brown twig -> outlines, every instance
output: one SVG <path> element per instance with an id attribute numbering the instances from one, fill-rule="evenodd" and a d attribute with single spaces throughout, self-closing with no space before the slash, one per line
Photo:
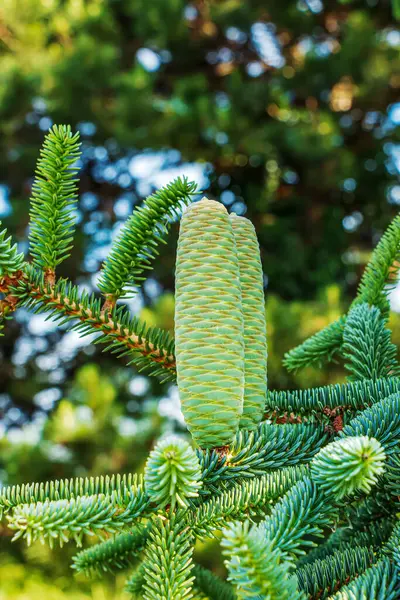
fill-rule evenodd
<path id="1" fill-rule="evenodd" d="M 116 304 L 116 300 L 114 295 L 110 294 L 106 294 L 105 296 L 105 300 L 102 307 L 102 311 L 103 313 L 107 312 L 111 313 L 114 308 Z"/>
<path id="2" fill-rule="evenodd" d="M 54 269 L 48 268 L 44 273 L 44 280 L 48 285 L 53 286 L 55 285 L 55 281 L 56 281 L 55 277 L 55 273 Z"/>

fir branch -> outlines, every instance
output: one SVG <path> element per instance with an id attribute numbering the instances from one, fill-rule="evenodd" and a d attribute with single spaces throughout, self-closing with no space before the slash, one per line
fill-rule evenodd
<path id="1" fill-rule="evenodd" d="M 296 570 L 296 575 L 298 583 L 299 589 L 303 590 L 307 597 L 311 599 L 316 598 L 323 600 L 353 579 L 360 573 L 364 571 L 377 560 L 374 552 L 372 548 L 350 548 L 343 551 L 338 551 L 332 556 L 314 562 Z"/>
<path id="2" fill-rule="evenodd" d="M 385 553 L 391 557 L 394 563 L 399 575 L 400 571 L 400 524 L 398 523 L 394 528 L 391 536 L 385 549 Z"/>
<path id="3" fill-rule="evenodd" d="M 397 215 L 389 226 L 374 251 L 361 279 L 356 299 L 352 302 L 352 307 L 358 304 L 365 303 L 371 306 L 377 306 L 386 320 L 389 312 L 389 306 L 387 294 L 396 282 L 400 264 L 400 215 Z M 316 363 L 321 363 L 323 359 L 331 360 L 342 344 L 346 316 L 343 316 L 289 352 L 285 355 L 284 364 L 290 372 Z"/>
<path id="4" fill-rule="evenodd" d="M 343 587 L 333 596 L 328 600 L 362 600 L 366 599 L 383 600 L 395 600 L 399 598 L 399 592 L 398 573 L 396 567 L 386 558 L 381 560 L 368 569 L 350 584 Z"/>
<path id="5" fill-rule="evenodd" d="M 367 303 L 371 306 L 376 306 L 381 312 L 384 318 L 388 318 L 389 309 L 388 294 L 391 290 L 395 286 L 400 266 L 400 215 L 397 215 L 386 230 L 372 254 L 371 258 L 365 269 L 358 288 L 357 295 L 353 305 L 357 303 Z"/>
<path id="6" fill-rule="evenodd" d="M 347 521 L 351 526 L 354 531 L 363 531 L 365 527 L 384 519 L 391 523 L 395 517 L 394 510 L 396 510 L 393 500 L 387 492 L 378 486 L 374 493 L 355 502 L 348 507 L 346 513 L 346 517 Z"/>
<path id="7" fill-rule="evenodd" d="M 53 286 L 48 285 L 44 280 L 43 275 L 37 273 L 31 268 L 27 268 L 25 277 L 17 286 L 12 288 L 12 293 L 19 299 L 19 306 L 23 306 L 33 309 L 36 313 L 49 312 L 49 318 L 53 318 L 61 324 L 69 324 L 71 329 L 75 329 L 83 335 L 98 333 L 102 334 L 95 342 L 107 344 L 105 350 L 109 350 L 121 357 L 127 356 L 130 362 L 136 365 L 139 370 L 146 370 L 153 375 L 161 376 L 164 381 L 175 379 L 175 370 L 174 342 L 168 333 L 155 328 L 148 328 L 136 318 L 131 316 L 126 306 L 116 307 L 110 312 L 102 309 L 100 300 L 66 281 L 60 280 Z"/>
<path id="8" fill-rule="evenodd" d="M 149 505 L 148 496 L 144 493 L 142 485 L 122 493 L 114 492 L 110 495 L 83 496 L 68 500 L 50 501 L 19 505 L 13 509 L 12 513 L 7 515 L 9 529 L 16 531 L 13 540 L 23 538 L 27 540 L 28 545 L 37 540 L 46 541 L 52 546 L 57 539 L 61 546 L 72 538 L 80 546 L 84 534 L 101 536 L 105 533 L 119 533 L 136 519 L 144 514 Z"/>
<path id="9" fill-rule="evenodd" d="M 290 569 L 291 565 L 277 548 L 264 536 L 262 530 L 247 523 L 234 523 L 224 530 L 222 545 L 226 559 L 225 563 L 228 569 L 229 575 L 228 579 L 233 583 L 236 589 L 238 600 L 246 600 L 262 598 L 264 600 L 305 600 L 305 595 L 297 590 L 297 584 L 296 579 L 290 577 Z"/>
<path id="10" fill-rule="evenodd" d="M 357 514 L 357 520 L 354 521 L 355 527 L 352 522 L 345 526 L 338 528 L 321 544 L 302 557 L 297 563 L 297 568 L 302 568 L 306 565 L 312 563 L 317 560 L 321 560 L 334 555 L 337 551 L 343 552 L 351 548 L 371 548 L 377 553 L 388 540 L 392 533 L 395 522 L 395 518 L 386 516 L 375 521 L 369 521 L 370 512 L 364 523 L 359 522 L 360 511 Z M 373 497 L 368 497 L 366 500 L 370 501 Z"/>
<path id="11" fill-rule="evenodd" d="M 384 470 L 385 454 L 381 445 L 376 439 L 365 436 L 358 437 L 347 437 L 331 443 L 317 454 L 311 463 L 311 476 L 321 489 L 327 490 L 334 495 L 337 500 L 341 500 L 345 496 L 352 494 L 356 491 L 370 492 L 372 486 L 376 485 L 378 477 Z"/>
<path id="12" fill-rule="evenodd" d="M 149 269 L 150 261 L 158 254 L 157 247 L 158 243 L 163 242 L 168 229 L 171 218 L 177 214 L 181 206 L 189 203 L 196 190 L 196 184 L 184 178 L 176 178 L 176 180 L 147 198 L 141 206 L 136 208 L 124 226 L 104 263 L 98 285 L 100 289 L 112 305 L 118 297 L 126 296 L 129 291 L 139 286 L 144 278 L 143 275 L 144 271 Z"/>
<path id="13" fill-rule="evenodd" d="M 339 434 L 339 436 L 367 436 L 376 438 L 381 443 L 384 448 L 386 455 L 390 455 L 396 452 L 396 448 L 400 442 L 400 393 L 395 393 L 375 404 L 371 407 L 365 410 L 348 423 Z"/>
<path id="14" fill-rule="evenodd" d="M 77 180 L 75 176 L 78 170 L 75 164 L 80 155 L 79 146 L 79 133 L 72 135 L 70 126 L 55 125 L 46 136 L 37 165 L 36 176 L 32 189 L 30 220 L 30 252 L 33 257 L 33 264 L 50 276 L 49 281 L 53 281 L 55 268 L 59 264 L 69 256 L 72 245 L 74 229 L 74 219 L 72 210 L 77 200 Z"/>
<path id="15" fill-rule="evenodd" d="M 271 513 L 259 526 L 274 547 L 278 548 L 283 552 L 293 557 L 299 557 L 307 550 L 315 545 L 315 541 L 322 536 L 325 528 L 333 525 L 338 516 L 338 509 L 333 496 L 324 493 L 309 477 L 305 477 L 293 486 L 272 509 Z"/>
<path id="16" fill-rule="evenodd" d="M 341 317 L 296 347 L 285 354 L 283 362 L 284 366 L 290 371 L 295 371 L 302 368 L 316 364 L 321 365 L 324 360 L 330 361 L 339 350 L 342 342 L 344 328 L 346 319 L 345 315 Z"/>
<path id="17" fill-rule="evenodd" d="M 388 329 L 379 309 L 365 303 L 354 305 L 348 314 L 343 336 L 342 353 L 347 362 L 345 366 L 351 374 L 351 380 L 379 379 L 399 374 L 397 359 L 397 347 L 391 343 L 391 333 Z"/>
<path id="18" fill-rule="evenodd" d="M 17 300 L 13 295 L 9 293 L 9 287 L 20 277 L 25 264 L 23 254 L 18 252 L 16 244 L 12 245 L 12 238 L 7 236 L 7 230 L 3 229 L 0 233 L 0 293 L 3 297 L 0 301 L 0 337 L 3 337 L 4 322 L 9 319 L 16 308 Z M 1 228 L 1 220 L 0 225 Z"/>
<path id="19" fill-rule="evenodd" d="M 148 534 L 148 528 L 139 525 L 132 529 L 128 532 L 119 534 L 112 539 L 99 543 L 80 552 L 73 557 L 73 563 L 72 568 L 79 572 L 84 572 L 89 578 L 95 574 L 101 575 L 105 572 L 113 573 L 118 569 L 125 569 L 132 565 L 139 553 L 143 550 Z"/>
<path id="20" fill-rule="evenodd" d="M 396 501 L 398 507 L 400 503 L 400 447 L 397 447 L 394 452 L 389 458 L 387 462 L 387 470 L 384 482 L 385 484 L 385 490 L 387 490 Z"/>
<path id="21" fill-rule="evenodd" d="M 263 423 L 254 431 L 250 432 L 243 430 L 237 433 L 231 446 L 222 454 L 215 450 L 204 452 L 198 449 L 198 454 L 203 471 L 202 475 L 203 487 L 200 491 L 201 496 L 221 492 L 221 485 L 226 486 L 234 483 L 242 478 L 250 478 L 263 475 L 268 470 L 297 465 L 307 462 L 324 446 L 329 439 L 329 435 L 323 426 L 307 425 L 275 425 Z"/>
<path id="22" fill-rule="evenodd" d="M 355 440 L 344 439 L 330 444 L 323 449 L 319 453 L 313 460 L 311 467 L 311 477 L 305 477 L 291 488 L 272 509 L 271 513 L 259 526 L 273 546 L 292 557 L 300 557 L 305 550 L 315 545 L 315 538 L 321 537 L 324 529 L 333 525 L 338 515 L 338 505 L 342 498 L 342 493 L 346 486 L 346 476 L 350 477 L 346 491 L 351 494 L 356 490 L 367 488 L 373 476 L 381 467 L 381 453 L 376 452 L 376 459 L 369 463 L 359 451 L 357 445 L 353 453 Z M 343 464 L 343 479 L 338 487 L 334 478 L 323 479 L 322 474 L 324 467 L 328 474 L 338 468 L 337 460 L 338 456 Z"/>
<path id="23" fill-rule="evenodd" d="M 200 464 L 196 454 L 188 442 L 175 436 L 170 436 L 158 443 L 148 458 L 145 469 L 145 487 L 151 501 L 157 504 L 158 508 L 165 508 L 168 504 L 173 512 L 177 504 L 182 507 L 187 507 L 189 498 L 198 497 L 198 491 L 202 485 Z"/>
<path id="24" fill-rule="evenodd" d="M 194 587 L 211 600 L 236 600 L 236 596 L 231 586 L 222 580 L 211 571 L 196 564 L 193 571 L 194 577 L 195 575 Z"/>
<path id="25" fill-rule="evenodd" d="M 195 509 L 188 512 L 185 518 L 191 529 L 198 538 L 204 538 L 212 536 L 216 530 L 220 530 L 229 522 L 236 520 L 243 520 L 254 517 L 264 516 L 274 502 L 284 494 L 297 482 L 310 472 L 306 465 L 294 467 L 290 467 L 246 481 L 239 480 L 233 487 L 215 498 L 205 501 Z"/>
<path id="26" fill-rule="evenodd" d="M 276 418 L 291 414 L 299 415 L 307 417 L 324 414 L 338 414 L 345 411 L 359 411 L 387 397 L 395 392 L 400 392 L 400 378 L 392 377 L 375 380 L 369 379 L 342 384 L 337 384 L 301 390 L 285 391 L 268 391 L 266 402 L 266 411 L 269 417 Z"/>
<path id="27" fill-rule="evenodd" d="M 3 228 L 0 233 L 0 284 L 4 285 L 4 281 L 2 282 L 6 276 L 14 274 L 23 269 L 24 263 L 24 258 L 23 254 L 18 252 L 17 244 L 13 244 L 11 236 L 7 237 L 7 229 Z M 0 220 L 0 228 L 2 224 Z"/>
<path id="28" fill-rule="evenodd" d="M 194 577 L 191 573 L 193 566 L 192 560 L 193 546 L 193 536 L 179 514 L 172 514 L 168 519 L 160 516 L 155 519 L 146 548 L 144 564 L 145 576 L 145 582 L 143 588 L 143 600 L 185 600 L 191 597 L 192 586 Z"/>
<path id="29" fill-rule="evenodd" d="M 336 537 L 336 548 L 344 550 L 344 545 L 352 547 L 371 547 L 376 551 L 385 544 L 392 532 L 395 522 L 393 517 L 391 518 L 381 518 L 380 520 L 364 523 L 361 527 L 360 523 L 356 529 L 351 526 L 344 528 L 338 530 L 332 534 L 332 537 Z M 338 535 L 340 531 L 342 535 Z"/>
<path id="30" fill-rule="evenodd" d="M 143 489 L 143 478 L 137 475 L 129 474 L 122 475 L 118 474 L 117 475 L 82 478 L 74 478 L 57 480 L 41 483 L 33 483 L 10 486 L 6 486 L 0 489 L 0 515 L 21 504 L 33 504 L 39 502 L 43 503 L 51 501 L 66 500 L 75 499 L 80 496 L 110 495 L 115 492 L 122 495 L 127 491 L 134 489 Z"/>
<path id="31" fill-rule="evenodd" d="M 128 578 L 125 584 L 125 591 L 130 594 L 135 598 L 142 599 L 143 597 L 143 588 L 145 584 L 145 566 L 142 562 L 130 578 Z"/>

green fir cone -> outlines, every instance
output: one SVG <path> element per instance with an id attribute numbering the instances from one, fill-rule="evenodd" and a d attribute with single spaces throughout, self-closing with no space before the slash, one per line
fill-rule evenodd
<path id="1" fill-rule="evenodd" d="M 159 442 L 150 454 L 145 467 L 145 488 L 152 501 L 162 508 L 170 505 L 172 511 L 177 504 L 183 507 L 188 507 L 187 498 L 198 497 L 198 491 L 202 484 L 201 477 L 201 469 L 198 457 L 188 442 L 175 436 L 171 436 Z"/>
<path id="2" fill-rule="evenodd" d="M 177 253 L 175 326 L 177 377 L 183 413 L 188 427 L 196 443 L 202 447 L 219 447 L 229 444 L 237 430 L 243 407 L 244 373 L 243 316 L 242 312 L 239 267 L 232 225 L 227 212 L 223 205 L 215 201 L 204 198 L 198 203 L 191 205 L 182 219 Z"/>
<path id="3" fill-rule="evenodd" d="M 356 491 L 370 492 L 372 486 L 376 484 L 378 476 L 382 474 L 384 470 L 385 453 L 383 447 L 377 439 L 364 436 L 349 437 L 333 442 L 321 450 L 315 457 L 311 463 L 311 477 L 318 486 L 333 494 L 337 500 Z"/>
<path id="4" fill-rule="evenodd" d="M 242 298 L 242 307 L 244 323 L 245 378 L 243 412 L 239 427 L 247 429 L 254 429 L 263 418 L 267 386 L 267 346 L 263 276 L 259 246 L 254 227 L 248 219 L 232 214 L 230 216 L 235 239 L 239 264 Z"/>

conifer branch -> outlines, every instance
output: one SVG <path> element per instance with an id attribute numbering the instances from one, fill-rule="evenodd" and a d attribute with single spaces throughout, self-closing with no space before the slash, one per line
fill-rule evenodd
<path id="1" fill-rule="evenodd" d="M 193 566 L 192 558 L 193 550 L 193 537 L 185 523 L 180 520 L 179 515 L 174 514 L 168 519 L 160 516 L 155 519 L 146 548 L 144 561 L 145 581 L 143 588 L 143 600 L 155 600 L 164 599 L 185 600 L 191 597 L 192 586 L 194 577 L 191 573 Z"/>
<path id="2" fill-rule="evenodd" d="M 395 393 L 370 407 L 351 420 L 343 429 L 338 436 L 368 436 L 373 437 L 381 443 L 387 456 L 391 455 L 397 451 L 397 447 L 400 442 L 400 393 Z"/>
<path id="3" fill-rule="evenodd" d="M 204 199 L 189 209 L 182 222 L 178 247 L 176 308 L 177 360 L 172 339 L 165 333 L 147 327 L 115 302 L 140 284 L 174 213 L 189 200 L 196 187 L 181 179 L 147 199 L 128 221 L 105 263 L 99 283 L 105 302 L 54 276 L 56 266 L 68 255 L 73 232 L 72 206 L 75 201 L 74 159 L 77 155 L 77 138 L 66 128 L 54 128 L 47 137 L 39 165 L 32 206 L 31 247 L 34 265 L 27 265 L 3 230 L 0 234 L 0 318 L 7 318 L 17 306 L 31 307 L 86 335 L 98 333 L 95 343 L 105 342 L 107 349 L 169 380 L 177 377 L 183 411 L 198 448 L 176 437 L 161 440 L 150 454 L 143 477 L 80 478 L 0 489 L 0 513 L 5 513 L 15 538 L 64 543 L 73 538 L 79 545 L 84 535 L 114 535 L 112 539 L 88 548 L 74 558 L 74 568 L 87 574 L 108 572 L 130 566 L 143 549 L 144 560 L 126 587 L 143 600 L 241 600 L 286 600 L 325 598 L 337 591 L 335 599 L 394 598 L 399 596 L 400 530 L 395 521 L 400 504 L 400 379 L 393 346 L 386 325 L 388 314 L 387 289 L 394 283 L 400 263 L 400 217 L 394 220 L 372 256 L 349 313 L 287 355 L 286 362 L 293 369 L 333 356 L 338 350 L 348 361 L 355 382 L 308 390 L 268 393 L 265 417 L 281 424 L 259 423 L 264 407 L 266 347 L 261 265 L 254 230 L 248 220 L 230 216 L 220 203 Z M 223 546 L 232 587 L 202 568 L 194 568 L 192 557 L 195 542 L 214 535 L 223 528 Z"/>
<path id="4" fill-rule="evenodd" d="M 151 453 L 147 461 L 145 471 L 145 486 L 151 500 L 161 509 L 167 506 L 173 511 L 177 505 L 181 507 L 187 507 L 190 499 L 198 497 L 198 491 L 202 485 L 200 464 L 196 454 L 188 442 L 175 436 L 170 436 L 159 442 Z"/>
<path id="5" fill-rule="evenodd" d="M 356 547 L 372 547 L 377 552 L 387 541 L 392 532 L 395 522 L 394 517 L 390 518 L 384 518 L 364 524 L 362 528 L 357 529 L 350 527 L 343 528 L 336 531 L 331 535 L 336 537 L 336 547 L 339 549 L 344 550 L 345 546 Z M 370 495 L 367 499 L 371 499 Z M 340 531 L 342 535 L 338 535 Z"/>
<path id="6" fill-rule="evenodd" d="M 388 491 L 395 501 L 398 506 L 400 506 L 400 448 L 398 447 L 394 449 L 394 453 L 390 456 L 387 462 L 387 471 L 386 476 L 384 481 L 385 485 L 385 489 Z"/>
<path id="7" fill-rule="evenodd" d="M 194 588 L 200 590 L 201 593 L 211 600 L 236 600 L 236 596 L 231 586 L 222 580 L 209 570 L 198 565 L 195 565 L 193 572 L 195 577 Z"/>
<path id="8" fill-rule="evenodd" d="M 362 303 L 354 306 L 348 314 L 343 335 L 342 355 L 348 361 L 345 366 L 351 374 L 350 380 L 377 379 L 399 374 L 397 359 L 397 347 L 391 343 L 391 332 L 386 327 L 386 323 L 377 307 Z"/>
<path id="9" fill-rule="evenodd" d="M 398 522 L 393 530 L 391 535 L 385 548 L 385 553 L 390 556 L 391 556 L 397 570 L 400 574 L 400 525 Z"/>
<path id="10" fill-rule="evenodd" d="M 102 334 L 95 342 L 106 344 L 106 349 L 122 357 L 127 356 L 130 362 L 134 364 L 141 370 L 147 370 L 153 375 L 161 376 L 165 380 L 175 380 L 175 370 L 174 343 L 168 333 L 155 328 L 148 328 L 136 318 L 131 316 L 128 309 L 124 306 L 114 309 L 110 312 L 102 309 L 100 300 L 66 281 L 60 279 L 53 287 L 44 280 L 43 275 L 28 267 L 23 278 L 11 291 L 18 300 L 18 305 L 33 309 L 35 313 L 46 312 L 61 324 L 68 324 L 83 335 L 98 333 Z"/>
<path id="11" fill-rule="evenodd" d="M 229 572 L 229 579 L 235 586 L 238 600 L 246 600 L 250 598 L 260 598 L 267 600 L 305 600 L 305 595 L 297 590 L 296 578 L 290 577 L 290 569 L 291 565 L 277 548 L 273 546 L 260 529 L 251 526 L 247 523 L 234 523 L 224 530 L 222 545 L 227 558 L 225 562 Z"/>
<path id="12" fill-rule="evenodd" d="M 391 518 L 381 518 L 378 520 L 369 522 L 368 518 L 364 524 L 357 523 L 355 527 L 351 521 L 345 526 L 337 528 L 324 542 L 313 549 L 306 555 L 301 557 L 297 563 L 297 567 L 301 568 L 317 560 L 322 560 L 335 555 L 336 551 L 344 552 L 351 548 L 372 548 L 375 552 L 379 552 L 382 547 L 388 540 L 392 533 L 395 523 L 395 519 L 393 515 Z M 373 498 L 369 496 L 365 499 L 369 501 Z"/>
<path id="13" fill-rule="evenodd" d="M 288 371 L 295 371 L 304 367 L 314 365 L 321 365 L 324 360 L 330 361 L 339 350 L 342 342 L 346 318 L 342 315 L 341 317 L 320 331 L 309 338 L 301 344 L 285 354 L 283 362 Z"/>
<path id="14" fill-rule="evenodd" d="M 174 182 L 159 190 L 145 200 L 142 206 L 136 208 L 113 245 L 110 253 L 104 263 L 98 285 L 100 289 L 106 296 L 106 308 L 112 307 L 118 297 L 125 296 L 142 283 L 144 271 L 149 269 L 150 261 L 158 254 L 157 245 L 163 242 L 172 217 L 178 215 L 181 207 L 191 201 L 192 196 L 196 191 L 196 185 L 185 178 L 177 178 Z"/>
<path id="15" fill-rule="evenodd" d="M 141 600 L 143 597 L 143 590 L 145 583 L 145 564 L 141 563 L 135 571 L 131 577 L 129 577 L 125 584 L 125 591 L 133 596 L 133 597 Z"/>
<path id="16" fill-rule="evenodd" d="M 378 485 L 374 493 L 358 500 L 348 507 L 346 516 L 354 531 L 359 531 L 364 529 L 367 524 L 376 523 L 384 518 L 390 523 L 393 523 L 395 505 L 389 492 L 384 491 L 381 485 Z"/>
<path id="17" fill-rule="evenodd" d="M 341 588 L 341 590 L 329 598 L 329 600 L 360 600 L 365 598 L 369 598 L 379 600 L 397 600 L 399 592 L 398 573 L 396 567 L 388 561 L 385 557 L 369 568 L 356 579 L 348 585 Z"/>
<path id="18" fill-rule="evenodd" d="M 269 417 L 275 419 L 292 414 L 307 418 L 318 417 L 325 414 L 327 415 L 338 414 L 345 411 L 354 412 L 364 409 L 396 392 L 400 392 L 400 377 L 391 377 L 376 380 L 368 379 L 342 384 L 337 384 L 301 390 L 285 391 L 271 391 L 267 393 L 266 406 L 266 412 Z"/>
<path id="19" fill-rule="evenodd" d="M 229 522 L 236 520 L 245 520 L 249 518 L 264 516 L 270 509 L 274 501 L 281 497 L 296 483 L 309 473 L 308 466 L 304 465 L 284 469 L 245 481 L 240 481 L 230 489 L 215 498 L 205 501 L 198 507 L 189 512 L 186 518 L 191 529 L 198 538 L 211 537 L 216 530 L 220 530 Z"/>
<path id="20" fill-rule="evenodd" d="M 212 493 L 219 493 L 222 485 L 229 485 L 244 478 L 250 478 L 263 475 L 268 470 L 298 465 L 309 461 L 328 441 L 329 435 L 323 426 L 309 425 L 287 425 L 277 426 L 264 423 L 259 426 L 256 431 L 239 431 L 230 447 L 222 455 L 215 450 L 202 452 L 198 449 L 198 454 L 203 471 L 202 477 L 203 487 L 200 491 L 200 495 L 208 495 Z"/>
<path id="21" fill-rule="evenodd" d="M 378 478 L 384 471 L 385 454 L 381 445 L 376 439 L 365 436 L 358 437 L 347 437 L 332 443 L 321 450 L 311 463 L 311 476 L 321 489 L 329 490 L 338 500 L 357 491 L 370 492 L 372 486 L 377 484 Z"/>
<path id="22" fill-rule="evenodd" d="M 319 559 L 296 570 L 296 575 L 299 588 L 304 591 L 306 597 L 310 599 L 317 598 L 322 600 L 326 598 L 331 594 L 336 592 L 341 586 L 348 583 L 373 564 L 377 559 L 375 554 L 372 548 L 350 548 L 343 551 L 337 551 L 335 554 L 324 559 Z"/>
<path id="23" fill-rule="evenodd" d="M 107 343 L 107 349 L 121 356 L 127 356 L 140 370 L 147 369 L 151 374 L 160 376 L 166 381 L 175 379 L 175 367 L 174 344 L 168 333 L 154 328 L 147 328 L 145 324 L 130 316 L 127 308 L 115 306 L 117 298 L 126 294 L 128 288 L 136 287 L 143 279 L 143 271 L 149 268 L 149 262 L 157 253 L 156 245 L 162 241 L 171 220 L 183 205 L 189 203 L 196 189 L 196 185 L 185 178 L 177 180 L 149 197 L 142 206 L 136 209 L 118 238 L 105 262 L 100 280 L 100 288 L 106 297 L 103 305 L 92 295 L 82 294 L 69 282 L 56 280 L 55 272 L 56 266 L 69 256 L 74 230 L 73 210 L 77 199 L 76 161 L 80 157 L 78 134 L 72 135 L 70 126 L 54 126 L 46 136 L 37 167 L 37 175 L 33 186 L 31 207 L 30 250 L 33 257 L 33 265 L 26 265 L 4 230 L 0 235 L 0 291 L 5 294 L 5 299 L 0 302 L 0 332 L 3 328 L 2 320 L 19 305 L 31 306 L 38 311 L 49 309 L 51 315 L 63 323 L 76 322 L 72 326 L 84 334 L 99 333 L 103 334 L 97 341 Z"/>
<path id="24" fill-rule="evenodd" d="M 133 488 L 138 489 L 143 487 L 143 479 L 135 474 L 129 474 L 123 475 L 117 474 L 117 475 L 82 478 L 74 478 L 57 480 L 41 483 L 33 483 L 10 486 L 0 487 L 0 516 L 16 506 L 23 504 L 33 504 L 39 502 L 66 500 L 70 500 L 82 496 L 93 496 L 99 494 L 106 495 L 110 495 L 115 492 L 119 494 L 123 494 Z"/>
<path id="25" fill-rule="evenodd" d="M 75 164 L 80 155 L 79 146 L 79 133 L 73 135 L 69 126 L 55 125 L 49 132 L 45 139 L 37 165 L 36 176 L 32 189 L 32 193 L 30 217 L 30 252 L 33 257 L 33 264 L 44 272 L 47 282 L 54 283 L 55 272 L 56 266 L 68 257 L 71 249 L 74 231 L 73 209 L 77 199 L 77 180 L 75 176 L 78 170 Z"/>
<path id="26" fill-rule="evenodd" d="M 24 263 L 24 258 L 23 254 L 18 252 L 17 244 L 13 244 L 11 236 L 7 237 L 7 229 L 5 228 L 0 231 L 0 284 L 8 276 L 15 274 L 23 269 Z M 0 220 L 0 228 L 2 224 Z"/>
<path id="27" fill-rule="evenodd" d="M 15 297 L 9 293 L 9 286 L 19 278 L 25 263 L 23 254 L 18 252 L 17 245 L 12 243 L 12 238 L 7 236 L 7 229 L 0 230 L 0 293 L 4 294 L 0 302 L 0 338 L 4 327 L 4 321 L 10 318 L 16 307 L 17 301 Z M 0 220 L 0 228 L 2 224 Z"/>
<path id="28" fill-rule="evenodd" d="M 358 304 L 366 303 L 370 306 L 376 306 L 381 312 L 383 317 L 387 319 L 389 310 L 388 293 L 395 285 L 400 267 L 400 214 L 391 223 L 373 252 L 371 258 L 364 271 L 358 290 L 357 296 L 353 302 L 352 307 Z M 284 364 L 290 372 L 313 364 L 321 363 L 323 359 L 329 360 L 340 350 L 346 317 L 343 316 L 289 352 L 285 355 Z"/>
<path id="29" fill-rule="evenodd" d="M 109 495 L 100 494 L 93 496 L 81 496 L 67 500 L 49 501 L 18 505 L 7 516 L 9 529 L 16 531 L 13 539 L 26 538 L 28 545 L 37 540 L 46 541 L 52 546 L 57 539 L 61 545 L 73 538 L 80 546 L 84 534 L 101 536 L 105 533 L 119 533 L 136 519 L 144 514 L 149 505 L 149 500 L 143 489 L 144 485 L 140 484 L 122 492 L 113 492 Z"/>
<path id="30" fill-rule="evenodd" d="M 324 529 L 334 524 L 338 517 L 338 509 L 333 496 L 320 490 L 309 477 L 305 477 L 292 487 L 273 508 L 271 513 L 259 526 L 274 546 L 294 558 L 302 555 L 305 551 L 314 546 L 317 539 L 322 537 Z"/>
<path id="31" fill-rule="evenodd" d="M 148 533 L 148 528 L 138 525 L 126 533 L 117 534 L 114 538 L 97 544 L 82 551 L 73 557 L 73 563 L 72 568 L 79 572 L 83 572 L 90 577 L 96 574 L 101 575 L 106 572 L 114 573 L 118 569 L 124 569 L 132 565 L 138 555 L 144 548 Z"/>
<path id="32" fill-rule="evenodd" d="M 376 306 L 381 312 L 384 318 L 388 318 L 389 309 L 388 294 L 396 284 L 397 279 L 400 267 L 400 215 L 397 215 L 387 228 L 373 252 L 370 260 L 365 269 L 359 285 L 356 298 L 353 304 L 366 303 L 371 306 Z"/>
<path id="33" fill-rule="evenodd" d="M 301 556 L 304 552 L 315 544 L 314 540 L 321 536 L 325 528 L 333 525 L 338 517 L 338 504 L 342 501 L 344 491 L 350 493 L 367 488 L 374 478 L 382 469 L 382 457 L 379 451 L 372 456 L 357 452 L 353 452 L 355 441 L 345 438 L 338 442 L 334 442 L 325 447 L 313 460 L 311 466 L 311 478 L 306 476 L 292 487 L 275 505 L 270 514 L 258 526 L 274 547 L 293 558 Z M 321 473 L 324 467 L 336 471 L 337 460 L 341 459 L 342 476 L 340 480 L 341 485 L 333 478 L 321 482 Z M 329 457 L 332 453 L 332 460 L 329 468 Z"/>

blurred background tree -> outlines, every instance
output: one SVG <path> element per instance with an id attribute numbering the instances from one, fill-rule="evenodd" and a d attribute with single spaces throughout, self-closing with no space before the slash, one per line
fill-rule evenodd
<path id="1" fill-rule="evenodd" d="M 314 386 L 342 379 L 341 365 L 332 365 L 326 374 L 310 369 L 298 375 L 287 374 L 280 365 L 284 352 L 333 319 L 346 306 L 371 249 L 400 205 L 400 101 L 400 32 L 392 16 L 391 0 L 290 0 L 272 1 L 250 0 L 3 0 L 0 7 L 0 217 L 26 250 L 28 205 L 36 158 L 45 132 L 54 123 L 69 123 L 81 132 L 83 147 L 77 240 L 72 257 L 63 265 L 64 273 L 88 289 L 95 290 L 98 270 L 124 220 L 142 198 L 177 175 L 186 174 L 231 210 L 251 218 L 258 232 L 264 263 L 269 340 L 269 387 Z M 176 391 L 138 374 L 89 345 L 88 339 L 60 330 L 40 316 L 21 311 L 9 325 L 0 349 L 0 481 L 11 482 L 140 469 L 154 438 L 171 429 L 183 429 Z M 5 529 L 0 540 L 2 551 L 0 600 L 48 596 L 55 599 L 119 598 L 120 588 L 73 582 L 65 558 L 55 565 L 44 550 L 10 547 Z M 131 301 L 132 312 L 141 312 L 148 322 L 173 330 L 173 278 L 177 225 L 141 293 Z M 396 315 L 391 321 L 399 344 L 400 323 Z M 394 307 L 400 308 L 399 293 L 393 295 Z M 205 561 L 210 560 L 210 549 L 203 549 Z"/>

